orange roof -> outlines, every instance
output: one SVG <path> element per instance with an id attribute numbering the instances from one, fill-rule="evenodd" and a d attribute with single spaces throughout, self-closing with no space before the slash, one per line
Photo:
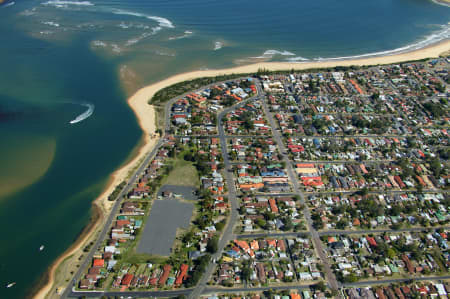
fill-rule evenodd
<path id="1" fill-rule="evenodd" d="M 93 264 L 94 267 L 103 267 L 104 265 L 104 259 L 94 259 Z"/>
<path id="2" fill-rule="evenodd" d="M 176 279 L 175 284 L 176 285 L 180 285 L 182 283 L 186 276 L 188 268 L 188 265 L 186 264 L 182 264 L 180 268 L 180 271 Z"/>
<path id="3" fill-rule="evenodd" d="M 245 189 L 249 189 L 253 188 L 258 189 L 264 187 L 264 184 L 262 183 L 256 183 L 252 184 L 239 184 L 240 188 Z"/>
<path id="4" fill-rule="evenodd" d="M 299 168 L 314 168 L 315 166 L 314 164 L 310 163 L 300 163 L 296 164 L 296 167 Z"/>
<path id="5" fill-rule="evenodd" d="M 121 284 L 121 285 L 128 286 L 131 282 L 134 276 L 135 275 L 131 274 L 127 273 L 127 275 L 126 273 L 122 279 Z"/>
<path id="6" fill-rule="evenodd" d="M 273 246 L 271 247 L 276 247 L 276 240 L 267 240 L 267 243 L 269 247 Z"/>
<path id="7" fill-rule="evenodd" d="M 255 250 L 259 250 L 259 244 L 257 240 L 253 240 L 250 244 L 251 249 Z"/>
<path id="8" fill-rule="evenodd" d="M 272 198 L 270 198 L 269 201 L 270 207 L 272 212 L 274 213 L 278 213 L 278 208 L 274 199 Z"/>
<path id="9" fill-rule="evenodd" d="M 243 251 L 248 252 L 250 251 L 250 247 L 248 243 L 246 241 L 234 240 L 234 243 L 242 249 Z"/>
<path id="10" fill-rule="evenodd" d="M 122 226 L 131 224 L 130 223 L 130 221 L 128 220 L 117 220 L 116 223 L 117 226 Z"/>

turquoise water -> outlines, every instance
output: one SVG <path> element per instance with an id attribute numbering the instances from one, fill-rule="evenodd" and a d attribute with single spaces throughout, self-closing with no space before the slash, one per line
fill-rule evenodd
<path id="1" fill-rule="evenodd" d="M 120 83 L 119 70 L 124 66 L 135 74 L 135 88 L 183 71 L 231 66 L 235 64 L 269 60 L 288 61 L 318 60 L 416 48 L 449 36 L 450 9 L 427 0 L 334 1 L 330 0 L 304 1 L 209 1 L 205 0 L 141 1 L 35 1 L 27 0 L 0 7 L 0 166 L 0 179 L 9 180 L 0 189 L 0 225 L 4 228 L 0 251 L 0 298 L 22 298 L 28 293 L 54 259 L 70 246 L 89 219 L 91 203 L 100 193 L 110 173 L 124 162 L 142 137 L 134 115 L 125 102 L 127 96 Z M 87 110 L 83 104 L 93 108 L 93 114 L 75 124 L 68 123 Z M 3 286 L 12 281 L 18 282 L 13 288 L 7 289 Z M 42 243 L 46 246 L 42 253 L 38 249 Z"/>

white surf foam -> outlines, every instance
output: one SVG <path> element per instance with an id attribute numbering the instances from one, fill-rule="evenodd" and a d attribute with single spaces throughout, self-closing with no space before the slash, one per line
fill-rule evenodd
<path id="1" fill-rule="evenodd" d="M 91 9 L 89 10 L 100 12 L 117 14 L 118 15 L 124 15 L 133 16 L 137 17 L 144 18 L 155 21 L 159 24 L 160 27 L 174 28 L 173 23 L 169 20 L 162 17 L 149 15 L 141 13 L 119 9 L 100 6 L 96 6 L 92 2 L 88 1 L 59 0 L 50 0 L 45 2 L 41 3 L 42 5 L 47 6 L 52 6 L 58 8 L 64 8 L 66 9 L 72 6 L 85 7 L 91 7 L 95 6 L 95 9 Z"/>
<path id="2" fill-rule="evenodd" d="M 31 16 L 36 14 L 36 8 L 31 8 L 33 9 L 27 9 L 23 11 L 20 13 L 19 14 L 19 15 L 26 16 Z"/>
<path id="3" fill-rule="evenodd" d="M 309 59 L 300 56 L 285 58 L 286 61 L 302 63 L 302 62 L 313 61 L 324 61 L 347 60 L 357 59 L 399 54 L 408 52 L 424 48 L 450 38 L 450 22 L 446 25 L 439 25 L 440 30 L 437 31 L 414 43 L 409 44 L 405 46 L 394 49 L 382 51 L 374 52 L 351 56 L 333 57 L 326 58 L 320 57 Z M 287 56 L 291 56 L 296 55 L 288 51 L 268 50 L 260 56 L 250 58 L 267 59 L 273 58 L 276 55 Z"/>
<path id="4" fill-rule="evenodd" d="M 271 58 L 277 55 L 284 56 L 295 56 L 295 54 L 291 52 L 287 51 L 282 51 L 276 50 L 270 49 L 272 50 L 266 50 L 261 56 L 253 57 L 252 58 L 262 59 L 266 59 Z"/>
<path id="5" fill-rule="evenodd" d="M 223 43 L 219 41 L 217 41 L 216 43 L 215 41 L 214 47 L 214 51 L 216 51 L 222 49 L 223 45 Z"/>
<path id="6" fill-rule="evenodd" d="M 347 60 L 351 59 L 366 58 L 371 57 L 391 55 L 395 54 L 399 54 L 412 51 L 423 48 L 428 46 L 450 38 L 450 25 L 443 25 L 441 30 L 430 35 L 426 37 L 422 40 L 405 46 L 390 50 L 368 53 L 359 55 L 338 57 L 328 58 L 321 58 L 323 57 L 314 58 L 314 60 L 319 61 Z"/>
<path id="7" fill-rule="evenodd" d="M 165 18 L 157 16 L 153 16 L 135 12 L 119 9 L 112 9 L 111 12 L 118 15 L 125 15 L 139 17 L 145 18 L 158 22 L 159 26 L 169 28 L 174 28 L 174 27 L 173 23 L 169 20 Z"/>
<path id="8" fill-rule="evenodd" d="M 174 36 L 167 38 L 170 40 L 174 40 L 183 39 L 191 36 L 194 33 L 191 31 L 185 31 L 183 35 L 179 36 Z"/>
<path id="9" fill-rule="evenodd" d="M 107 43 L 99 40 L 95 40 L 93 41 L 92 42 L 92 46 L 97 47 L 107 47 Z"/>
<path id="10" fill-rule="evenodd" d="M 48 6 L 52 6 L 58 8 L 67 8 L 70 6 L 94 6 L 94 4 L 88 1 L 75 1 L 57 0 L 50 0 L 46 2 L 43 2 L 42 5 Z"/>
<path id="11" fill-rule="evenodd" d="M 144 24 L 138 23 L 140 24 L 136 24 L 129 22 L 131 23 L 127 23 L 122 21 L 121 23 L 117 25 L 120 28 L 125 29 L 129 29 L 131 28 L 136 29 L 140 29 L 145 30 L 150 29 L 150 26 Z"/>
<path id="12" fill-rule="evenodd" d="M 116 44 L 111 44 L 112 50 L 114 52 L 118 54 L 122 52 L 122 49 Z"/>
<path id="13" fill-rule="evenodd" d="M 57 23 L 52 21 L 45 21 L 41 23 L 43 24 L 54 27 L 60 27 L 60 24 Z"/>
<path id="14" fill-rule="evenodd" d="M 175 54 L 171 53 L 164 52 L 157 50 L 154 52 L 158 55 L 162 56 L 166 56 L 175 57 Z"/>
<path id="15" fill-rule="evenodd" d="M 150 32 L 145 32 L 143 33 L 139 36 L 128 40 L 125 44 L 126 47 L 136 44 L 142 40 L 150 36 L 154 35 L 162 29 L 162 28 L 158 26 L 159 27 L 152 28 L 152 31 Z"/>
<path id="16" fill-rule="evenodd" d="M 432 0 L 432 2 L 434 2 L 436 4 L 448 7 L 450 7 L 450 3 L 442 2 L 443 1 Z"/>
<path id="17" fill-rule="evenodd" d="M 88 109 L 84 112 L 68 123 L 72 124 L 75 124 L 80 122 L 86 119 L 92 115 L 94 111 L 95 106 L 93 104 L 89 103 L 82 103 L 79 105 L 87 107 Z"/>
<path id="18" fill-rule="evenodd" d="M 6 3 L 3 7 L 6 7 L 4 8 L 9 7 L 15 5 L 15 2 L 14 1 Z"/>
<path id="19" fill-rule="evenodd" d="M 305 61 L 309 61 L 309 59 L 299 56 L 296 57 L 286 58 L 286 60 L 292 62 Z"/>

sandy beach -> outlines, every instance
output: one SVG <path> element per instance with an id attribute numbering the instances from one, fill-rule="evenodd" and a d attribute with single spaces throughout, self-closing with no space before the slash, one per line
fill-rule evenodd
<path id="1" fill-rule="evenodd" d="M 434 3 L 439 4 L 445 5 L 448 6 L 450 5 L 450 0 L 432 0 Z"/>
<path id="2" fill-rule="evenodd" d="M 76 242 L 54 262 L 47 272 L 45 278 L 49 280 L 38 291 L 32 298 L 57 298 L 56 289 L 63 287 L 62 283 L 67 279 L 68 272 L 61 276 L 55 277 L 59 267 L 64 263 L 64 271 L 76 271 L 76 265 L 84 247 L 96 237 L 98 231 L 102 226 L 114 203 L 115 202 L 107 200 L 108 196 L 114 191 L 115 187 L 128 177 L 130 173 L 137 166 L 139 161 L 153 148 L 158 139 L 154 133 L 156 129 L 155 120 L 154 107 L 146 103 L 148 99 L 145 93 L 139 91 L 128 99 L 128 103 L 136 115 L 140 126 L 144 132 L 142 144 L 134 158 L 112 174 L 106 188 L 98 198 L 93 203 L 93 214 L 91 221 L 85 229 L 80 235 Z"/>
<path id="3" fill-rule="evenodd" d="M 155 124 L 155 108 L 147 103 L 158 90 L 176 83 L 197 78 L 229 74 L 249 73 L 256 72 L 260 69 L 277 70 L 301 70 L 313 68 L 326 68 L 338 66 L 347 66 L 356 65 L 360 66 L 395 63 L 437 57 L 441 54 L 450 51 L 450 39 L 437 44 L 421 49 L 399 54 L 359 59 L 335 60 L 293 63 L 289 62 L 264 62 L 224 69 L 195 71 L 179 74 L 140 89 L 128 99 L 128 103 L 134 112 L 144 133 L 144 139 L 138 152 L 134 158 L 124 166 L 113 173 L 106 189 L 93 203 L 100 209 L 102 215 L 93 220 L 89 227 L 70 248 L 53 263 L 48 272 L 48 281 L 33 298 L 50 298 L 54 296 L 57 287 L 61 287 L 64 281 L 59 279 L 55 280 L 55 274 L 63 264 L 68 264 L 67 268 L 75 267 L 77 260 L 86 244 L 94 239 L 105 218 L 111 209 L 113 202 L 108 202 L 107 197 L 121 181 L 127 178 L 130 172 L 144 156 L 148 152 L 153 148 L 158 139 L 154 134 L 156 129 Z M 67 272 L 63 276 L 67 279 Z"/>

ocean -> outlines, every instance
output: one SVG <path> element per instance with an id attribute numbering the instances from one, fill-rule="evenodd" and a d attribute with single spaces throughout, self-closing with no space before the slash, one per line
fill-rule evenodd
<path id="1" fill-rule="evenodd" d="M 0 225 L 3 229 L 0 250 L 0 298 L 22 298 L 27 296 L 53 261 L 69 247 L 89 221 L 92 201 L 100 194 L 112 172 L 129 159 L 143 135 L 125 99 L 138 88 L 180 72 L 227 67 L 259 61 L 302 61 L 373 55 L 410 50 L 450 37 L 450 9 L 429 0 L 384 0 L 370 1 L 348 0 L 287 1 L 279 2 L 270 1 L 152 0 L 147 1 L 129 0 L 116 1 L 76 0 L 15 0 L 0 6 Z M 13 288 L 4 287 L 11 282 L 17 282 Z M 39 251 L 40 245 L 45 245 L 45 250 Z"/>

